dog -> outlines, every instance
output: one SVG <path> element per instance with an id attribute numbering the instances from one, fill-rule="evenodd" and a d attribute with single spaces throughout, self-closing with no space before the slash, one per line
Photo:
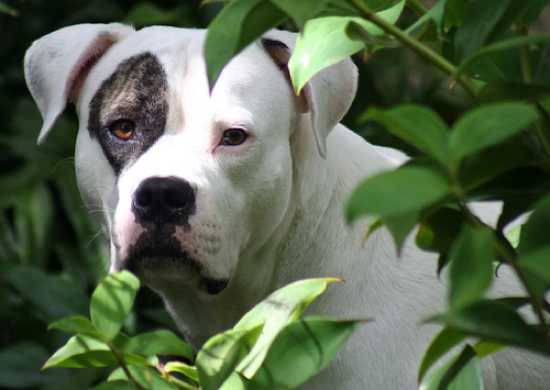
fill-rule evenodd
<path id="1" fill-rule="evenodd" d="M 156 26 L 135 31 L 130 25 L 114 24 L 78 24 L 58 30 L 35 41 L 25 55 L 24 67 L 27 84 L 44 120 L 38 140 L 43 141 L 68 102 L 74 103 L 79 119 L 75 158 L 78 185 L 87 208 L 103 210 L 102 223 L 110 240 L 112 272 L 127 268 L 135 272 L 144 283 L 160 294 L 186 338 L 197 347 L 214 334 L 232 326 L 246 311 L 278 287 L 303 278 L 333 276 L 345 279 L 345 284 L 331 288 L 312 308 L 313 312 L 342 317 L 375 317 L 375 321 L 358 330 L 330 366 L 303 386 L 312 389 L 416 389 L 416 374 L 421 356 L 439 327 L 418 324 L 423 318 L 443 310 L 446 290 L 436 276 L 434 256 L 407 244 L 399 260 L 388 232 L 381 228 L 363 244 L 366 221 L 349 228 L 344 221 L 343 204 L 354 188 L 364 178 L 396 167 L 404 158 L 397 152 L 373 146 L 339 123 L 356 95 L 358 73 L 350 58 L 330 66 L 311 79 L 298 97 L 291 91 L 287 66 L 296 34 L 277 30 L 270 31 L 231 60 L 210 92 L 202 53 L 206 31 Z M 518 350 L 506 350 L 484 360 L 485 389 L 547 389 L 550 385 L 550 362 Z M 519 290 L 504 276 L 505 291 Z"/>

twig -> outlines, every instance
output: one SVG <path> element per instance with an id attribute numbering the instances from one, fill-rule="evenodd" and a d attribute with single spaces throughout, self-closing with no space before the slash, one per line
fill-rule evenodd
<path id="1" fill-rule="evenodd" d="M 456 72 L 456 67 L 444 58 L 422 43 L 409 35 L 394 25 L 379 17 L 376 13 L 371 10 L 360 0 L 351 0 L 354 5 L 363 13 L 364 18 L 371 22 L 388 34 L 393 36 L 403 44 L 450 76 L 454 76 Z M 477 98 L 477 91 L 475 87 L 462 76 L 456 80 L 467 92 L 473 98 Z"/>
<path id="2" fill-rule="evenodd" d="M 144 388 L 133 376 L 128 368 L 128 367 L 123 357 L 118 350 L 113 344 L 109 342 L 108 345 L 115 358 L 121 367 L 129 381 L 134 384 L 137 388 L 139 390 L 149 390 L 145 388 Z"/>

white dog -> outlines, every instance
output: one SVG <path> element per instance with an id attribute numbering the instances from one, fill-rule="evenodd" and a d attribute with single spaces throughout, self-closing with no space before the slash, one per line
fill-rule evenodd
<path id="1" fill-rule="evenodd" d="M 81 193 L 88 207 L 103 210 L 103 221 L 111 241 L 111 270 L 129 268 L 161 295 L 187 338 L 197 345 L 216 332 L 231 327 L 242 314 L 276 288 L 305 277 L 340 276 L 347 283 L 331 288 L 313 309 L 318 312 L 345 317 L 375 317 L 375 321 L 359 330 L 331 366 L 305 386 L 316 389 L 414 389 L 419 360 L 438 327 L 418 325 L 421 319 L 442 310 L 446 291 L 436 278 L 433 257 L 409 245 L 399 260 L 387 232 L 380 230 L 363 246 L 364 225 L 350 229 L 343 220 L 343 205 L 353 188 L 364 178 L 397 165 L 384 150 L 371 145 L 338 123 L 347 111 L 356 93 L 357 72 L 350 59 L 340 62 L 316 75 L 297 98 L 290 88 L 286 66 L 294 41 L 294 34 L 274 30 L 235 57 L 223 71 L 210 95 L 202 53 L 206 31 L 152 26 L 138 31 L 122 24 L 87 24 L 67 27 L 42 37 L 31 46 L 25 57 L 25 79 L 45 121 L 38 140 L 43 140 L 69 101 L 75 103 L 80 122 L 76 146 L 76 172 Z M 550 389 L 550 361 L 510 350 L 485 361 L 486 389 Z"/>

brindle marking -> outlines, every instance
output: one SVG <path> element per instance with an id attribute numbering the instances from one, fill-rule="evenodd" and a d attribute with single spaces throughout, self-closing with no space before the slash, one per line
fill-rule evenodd
<path id="1" fill-rule="evenodd" d="M 97 137 L 114 171 L 118 176 L 123 167 L 134 161 L 151 146 L 164 133 L 168 112 L 168 104 L 167 100 L 168 90 L 166 73 L 157 57 L 151 53 L 147 52 L 130 57 L 120 64 L 111 76 L 104 81 L 90 102 L 90 113 L 88 125 L 88 129 L 92 138 Z M 135 123 L 134 137 L 127 141 L 123 141 L 115 137 L 109 130 L 110 124 L 121 119 L 129 120 Z"/>

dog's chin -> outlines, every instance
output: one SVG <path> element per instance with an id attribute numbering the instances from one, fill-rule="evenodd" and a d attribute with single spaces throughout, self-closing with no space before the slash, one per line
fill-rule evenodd
<path id="1" fill-rule="evenodd" d="M 145 252 L 133 254 L 123 262 L 127 268 L 139 277 L 143 283 L 155 290 L 161 291 L 167 288 L 172 288 L 178 286 L 196 289 L 209 295 L 217 295 L 223 292 L 229 283 L 229 279 L 218 279 L 207 276 L 202 264 L 184 252 L 174 253 L 143 251 Z"/>

